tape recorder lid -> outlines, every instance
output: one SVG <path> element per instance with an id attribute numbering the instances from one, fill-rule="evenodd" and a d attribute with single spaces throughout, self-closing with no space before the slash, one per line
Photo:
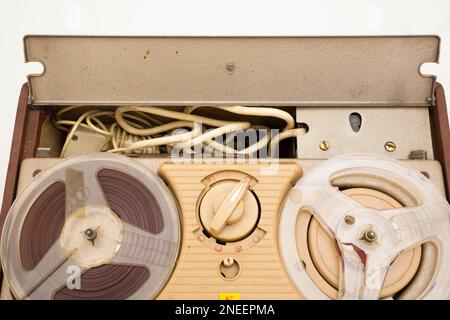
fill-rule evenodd
<path id="1" fill-rule="evenodd" d="M 433 104 L 434 76 L 420 74 L 421 65 L 428 62 L 438 62 L 440 38 L 435 36 L 320 37 L 148 37 L 40 36 L 25 36 L 25 56 L 27 62 L 40 62 L 44 65 L 43 74 L 29 75 L 30 103 L 37 105 L 59 105 L 78 104 L 101 105 L 145 104 L 160 105 L 203 105 L 219 103 L 252 105 L 311 106 L 429 106 Z"/>

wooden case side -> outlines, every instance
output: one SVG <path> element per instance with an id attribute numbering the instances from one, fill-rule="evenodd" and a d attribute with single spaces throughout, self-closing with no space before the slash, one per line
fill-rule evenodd
<path id="1" fill-rule="evenodd" d="M 443 172 L 447 200 L 450 201 L 450 135 L 449 124 L 444 89 L 441 84 L 437 83 L 435 92 L 436 100 L 436 105 L 430 108 L 430 115 L 431 127 L 435 157 L 441 164 Z"/>
<path id="2" fill-rule="evenodd" d="M 2 206 L 0 216 L 0 235 L 5 220 L 9 210 L 16 196 L 18 177 L 22 160 L 33 157 L 39 141 L 39 133 L 43 117 L 40 111 L 32 108 L 27 104 L 29 91 L 28 84 L 24 84 L 21 89 L 16 116 L 9 161 L 5 182 Z"/>

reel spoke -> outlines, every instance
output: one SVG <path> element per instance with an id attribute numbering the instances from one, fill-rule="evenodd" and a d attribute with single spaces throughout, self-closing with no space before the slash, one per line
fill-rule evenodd
<path id="1" fill-rule="evenodd" d="M 328 186 L 318 188 L 316 187 L 309 187 L 304 191 L 314 193 L 315 203 L 313 215 L 322 225 L 326 226 L 335 234 L 338 226 L 345 216 L 349 214 L 354 210 L 362 207 L 361 205 L 332 186 L 328 185 Z"/>
<path id="2" fill-rule="evenodd" d="M 38 285 L 26 298 L 29 299 L 33 299 L 44 300 L 53 299 L 53 296 L 57 291 L 59 289 L 66 286 L 69 288 L 70 282 L 74 285 L 72 289 L 81 289 L 82 284 L 81 283 L 80 277 L 84 269 L 70 262 L 70 260 L 65 260 L 62 264 L 57 267 L 50 275 L 41 282 Z M 78 281 L 80 285 L 78 288 L 75 284 Z"/>
<path id="3" fill-rule="evenodd" d="M 344 244 L 341 246 L 342 258 L 341 272 L 339 291 L 342 294 L 341 299 L 354 300 L 358 299 L 371 300 L 379 299 L 380 295 L 389 265 L 389 263 L 376 263 L 372 264 L 372 259 L 362 251 L 358 254 L 358 250 L 353 244 Z M 364 254 L 364 258 L 360 256 Z"/>
<path id="4" fill-rule="evenodd" d="M 448 214 L 448 204 L 440 204 L 438 205 L 424 205 L 416 207 L 407 207 L 389 210 L 384 212 L 390 221 L 394 229 L 394 234 L 387 236 L 392 236 L 397 240 L 395 246 L 397 253 L 427 241 L 428 240 L 448 229 L 450 221 L 450 217 Z"/>
<path id="5" fill-rule="evenodd" d="M 174 255 L 176 255 L 177 247 L 176 243 L 164 239 L 164 232 L 160 235 L 155 235 L 127 223 L 123 223 L 123 237 L 120 249 L 118 251 L 110 262 L 115 264 L 138 265 L 152 267 L 156 266 L 158 267 L 169 268 Z"/>
<path id="6" fill-rule="evenodd" d="M 389 263 L 384 264 L 386 265 L 373 264 L 373 266 L 370 262 L 371 258 L 368 259 L 369 263 L 366 267 L 365 279 L 365 283 L 362 294 L 361 298 L 367 300 L 375 300 L 380 298 L 381 291 L 389 268 Z"/>
<path id="7" fill-rule="evenodd" d="M 32 299 L 50 299 L 53 297 L 48 293 L 54 293 L 59 288 L 65 285 L 69 277 L 69 268 L 73 265 L 65 254 L 61 248 L 59 241 L 56 241 L 36 266 L 35 268 L 28 272 L 23 273 L 24 278 L 21 292 L 17 293 L 20 300 L 25 298 Z M 75 252 L 74 250 L 69 256 Z"/>
<path id="8" fill-rule="evenodd" d="M 109 207 L 108 201 L 105 197 L 101 186 L 97 178 L 97 167 L 86 166 L 80 170 L 76 170 L 71 168 L 66 169 L 65 174 L 66 198 L 66 218 L 74 212 L 88 206 L 98 206 Z"/>
<path id="9" fill-rule="evenodd" d="M 364 266 L 360 258 L 354 249 L 352 245 L 343 245 L 341 249 L 342 257 L 342 264 L 340 270 L 341 275 L 340 280 L 339 290 L 342 299 L 359 299 L 362 287 L 364 283 L 365 272 L 364 271 Z"/>

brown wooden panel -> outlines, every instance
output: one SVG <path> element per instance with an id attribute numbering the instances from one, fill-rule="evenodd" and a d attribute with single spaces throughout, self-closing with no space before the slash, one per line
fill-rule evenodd
<path id="1" fill-rule="evenodd" d="M 450 136 L 449 123 L 444 90 L 441 84 L 437 83 L 435 92 L 436 98 L 436 105 L 430 109 L 430 115 L 433 144 L 436 159 L 441 163 L 443 171 L 447 200 L 450 200 Z"/>
<path id="2" fill-rule="evenodd" d="M 8 167 L 5 183 L 3 199 L 0 216 L 0 235 L 7 214 L 16 196 L 16 191 L 20 166 L 23 159 L 29 158 L 33 157 L 39 141 L 39 133 L 43 118 L 42 114 L 39 110 L 33 109 L 27 104 L 29 90 L 28 89 L 28 84 L 24 84 L 21 89 L 15 123 Z"/>
<path id="3" fill-rule="evenodd" d="M 11 206 L 16 196 L 16 192 L 20 167 L 22 160 L 33 157 L 39 142 L 39 134 L 43 118 L 42 114 L 39 110 L 33 109 L 27 104 L 29 92 L 28 84 L 24 84 L 21 88 L 17 110 L 9 161 L 5 183 L 2 205 L 0 215 L 0 237 L 2 231 L 4 222 Z M 0 269 L 0 281 L 4 278 Z"/>

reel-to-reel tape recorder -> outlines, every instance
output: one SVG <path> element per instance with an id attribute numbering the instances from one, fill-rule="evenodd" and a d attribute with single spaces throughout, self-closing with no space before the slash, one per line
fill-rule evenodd
<path id="1" fill-rule="evenodd" d="M 450 209 L 449 202 L 450 136 L 443 91 L 434 78 L 418 73 L 421 64 L 437 60 L 439 38 L 431 37 L 238 38 L 72 37 L 30 36 L 25 39 L 26 60 L 41 62 L 45 67 L 43 74 L 30 76 L 21 93 L 1 218 L 2 230 L 0 250 L 3 276 L 1 298 L 7 299 L 446 299 L 450 298 Z"/>

